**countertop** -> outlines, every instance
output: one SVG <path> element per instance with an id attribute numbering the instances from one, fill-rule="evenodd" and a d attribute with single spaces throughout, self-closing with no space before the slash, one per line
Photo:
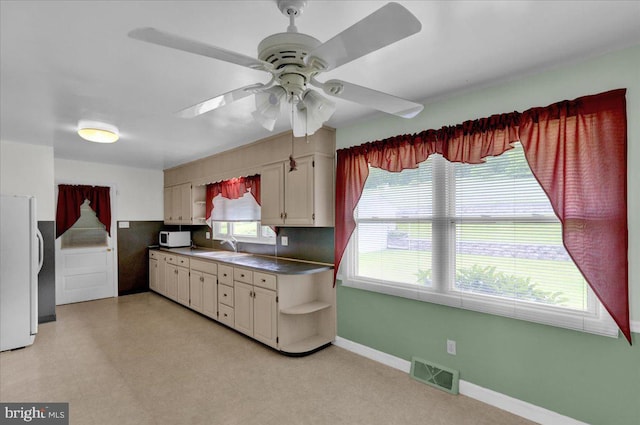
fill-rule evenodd
<path id="1" fill-rule="evenodd" d="M 332 270 L 333 266 L 274 257 L 227 251 L 206 249 L 207 248 L 165 248 L 159 247 L 160 251 L 173 253 L 199 259 L 208 260 L 254 269 L 260 271 L 273 272 L 271 273 L 292 275 L 299 274 L 312 274 Z"/>

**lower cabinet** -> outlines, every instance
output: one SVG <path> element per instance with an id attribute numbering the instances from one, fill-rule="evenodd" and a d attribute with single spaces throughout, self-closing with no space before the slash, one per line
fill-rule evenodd
<path id="1" fill-rule="evenodd" d="M 259 271 L 157 251 L 149 251 L 149 283 L 150 289 L 228 326 L 284 353 L 298 355 L 312 352 L 332 342 L 336 335 L 336 304 L 332 270 L 296 275 L 264 273 Z"/>
<path id="2" fill-rule="evenodd" d="M 277 347 L 277 299 L 275 291 L 268 290 L 241 282 L 234 282 L 234 299 L 235 329 L 252 337 L 270 346 Z"/>
<path id="3" fill-rule="evenodd" d="M 190 298 L 189 305 L 192 309 L 212 318 L 217 319 L 217 266 L 215 263 L 196 260 L 190 260 L 190 275 L 189 286 Z"/>
<path id="4" fill-rule="evenodd" d="M 149 261 L 149 288 L 154 291 L 159 293 L 159 286 L 158 288 L 159 279 L 158 272 L 159 274 L 158 265 L 158 259 L 154 258 L 150 256 Z"/>
<path id="5" fill-rule="evenodd" d="M 218 320 L 222 323 L 233 328 L 235 320 L 234 311 L 234 300 L 233 277 L 233 267 L 226 265 L 218 264 L 218 286 L 217 290 L 218 302 Z"/>
<path id="6" fill-rule="evenodd" d="M 174 255 L 169 255 L 166 257 L 165 276 L 166 291 L 164 295 L 171 299 L 187 306 L 189 305 L 189 259 L 186 257 Z"/>
<path id="7" fill-rule="evenodd" d="M 166 254 L 160 251 L 151 250 L 149 253 L 149 285 L 150 289 L 163 295 L 166 295 L 166 275 L 165 277 L 166 269 Z"/>

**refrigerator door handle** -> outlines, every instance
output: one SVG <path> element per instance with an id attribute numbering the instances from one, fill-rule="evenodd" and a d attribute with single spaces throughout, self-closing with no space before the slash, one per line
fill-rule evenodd
<path id="1" fill-rule="evenodd" d="M 38 263 L 38 267 L 37 272 L 39 273 L 43 265 L 44 257 L 44 244 L 43 237 L 39 229 L 36 228 L 36 236 L 38 240 L 39 252 Z"/>

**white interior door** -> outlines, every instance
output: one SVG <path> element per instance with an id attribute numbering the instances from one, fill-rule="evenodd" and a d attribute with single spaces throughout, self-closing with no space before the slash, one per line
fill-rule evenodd
<path id="1" fill-rule="evenodd" d="M 58 305 L 117 296 L 117 288 L 114 270 L 114 235 L 116 228 L 113 222 L 111 226 L 112 237 L 109 237 L 104 227 L 97 219 L 93 211 L 86 200 L 81 209 L 81 218 L 64 234 L 56 240 L 56 304 Z M 115 216 L 112 200 L 112 217 Z M 111 189 L 111 199 L 113 200 L 113 188 Z"/>

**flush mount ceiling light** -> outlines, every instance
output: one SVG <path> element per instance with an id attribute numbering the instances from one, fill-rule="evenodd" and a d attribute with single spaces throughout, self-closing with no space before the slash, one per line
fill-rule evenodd
<path id="1" fill-rule="evenodd" d="M 115 143 L 119 138 L 119 131 L 115 126 L 99 122 L 81 120 L 78 124 L 78 135 L 85 140 L 98 143 Z"/>

